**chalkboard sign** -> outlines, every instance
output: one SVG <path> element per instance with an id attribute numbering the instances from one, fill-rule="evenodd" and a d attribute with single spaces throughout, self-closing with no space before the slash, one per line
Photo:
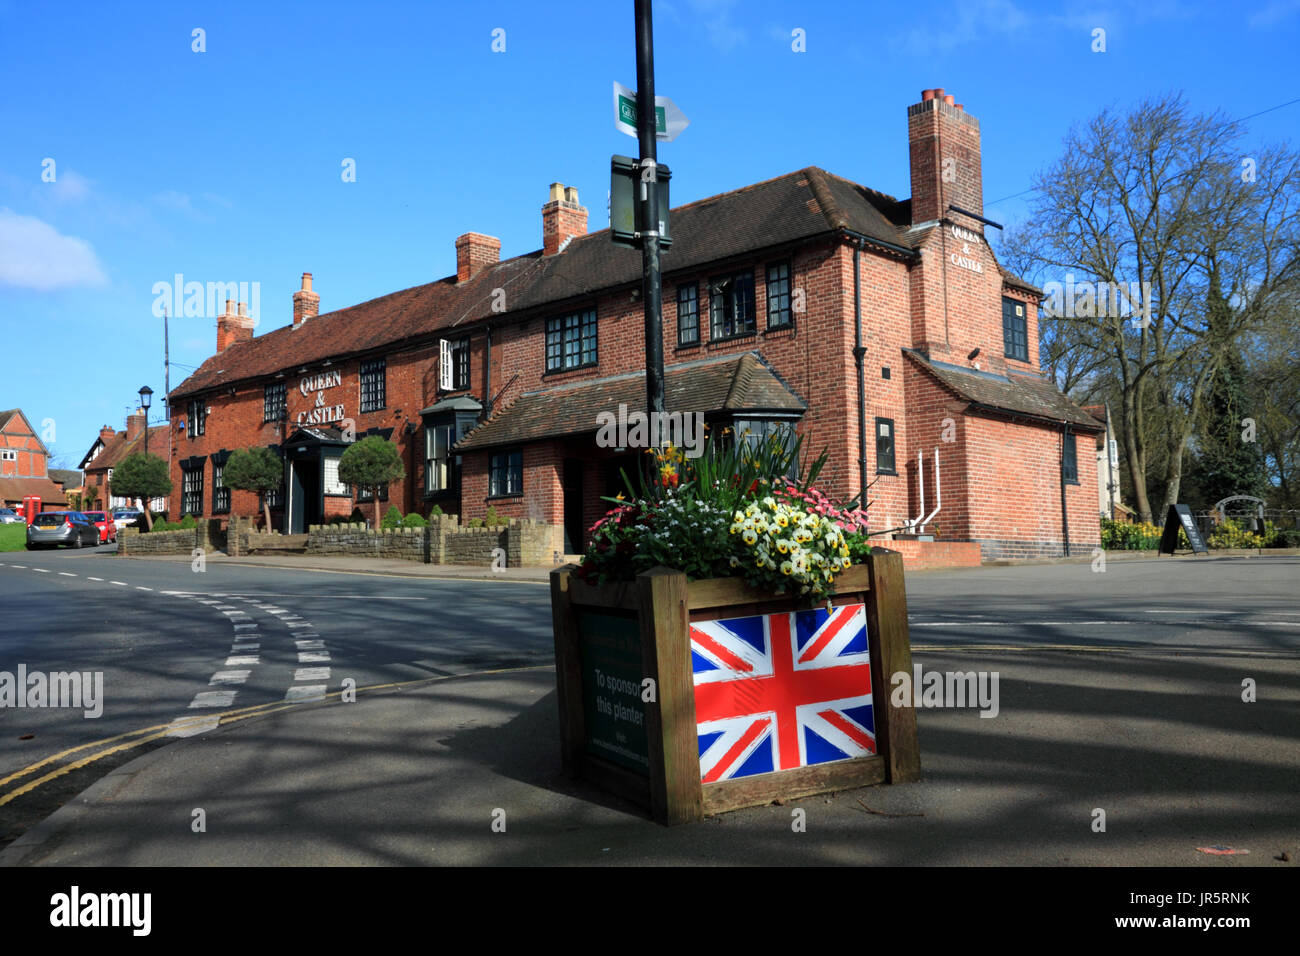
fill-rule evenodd
<path id="1" fill-rule="evenodd" d="M 1193 553 L 1208 553 L 1208 548 L 1188 506 L 1184 504 L 1170 505 L 1161 538 L 1159 553 L 1173 554 L 1177 548 L 1179 527 L 1185 532 Z"/>

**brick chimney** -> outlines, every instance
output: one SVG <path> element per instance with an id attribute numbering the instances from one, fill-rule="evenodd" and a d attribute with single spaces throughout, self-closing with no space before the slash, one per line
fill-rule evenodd
<path id="1" fill-rule="evenodd" d="M 922 91 L 922 101 L 908 107 L 908 124 L 911 182 L 911 218 L 914 225 L 949 217 L 973 230 L 982 231 L 982 226 L 966 217 L 948 212 L 948 206 L 955 206 L 983 216 L 981 150 L 979 121 L 954 102 L 954 96 L 940 88 Z"/>
<path id="2" fill-rule="evenodd" d="M 465 282 L 484 268 L 499 263 L 500 257 L 501 239 L 483 234 L 472 232 L 459 236 L 455 241 L 457 268 L 457 283 Z"/>
<path id="3" fill-rule="evenodd" d="M 247 315 L 246 304 L 226 299 L 226 312 L 217 318 L 217 353 L 223 352 L 227 348 L 236 343 L 250 340 L 253 336 L 253 319 Z"/>
<path id="4" fill-rule="evenodd" d="M 549 201 L 542 207 L 544 254 L 549 255 L 559 252 L 572 238 L 586 235 L 588 210 L 579 204 L 577 188 L 566 187 L 559 183 L 551 183 Z"/>
<path id="5" fill-rule="evenodd" d="M 146 415 L 142 409 L 137 408 L 135 413 L 127 416 L 126 421 L 127 426 L 126 433 L 126 441 L 129 443 L 139 438 L 143 433 L 146 421 Z"/>
<path id="6" fill-rule="evenodd" d="M 293 325 L 296 327 L 311 318 L 316 317 L 319 313 L 320 296 L 312 291 L 312 275 L 309 271 L 302 274 L 302 282 L 301 289 L 293 294 Z"/>
<path id="7" fill-rule="evenodd" d="M 108 442 L 113 439 L 116 433 L 115 430 L 104 424 L 99 431 L 99 438 L 106 446 Z"/>

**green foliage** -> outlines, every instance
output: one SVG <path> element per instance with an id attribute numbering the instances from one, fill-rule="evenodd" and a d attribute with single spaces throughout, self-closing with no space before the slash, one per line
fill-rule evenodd
<path id="1" fill-rule="evenodd" d="M 356 488 L 370 491 L 378 497 L 389 484 L 404 477 L 405 471 L 396 445 L 376 435 L 372 435 L 350 445 L 342 454 L 339 466 L 339 480 Z"/>
<path id="2" fill-rule="evenodd" d="M 254 447 L 249 449 L 233 451 L 225 464 L 223 474 L 223 482 L 227 487 L 237 490 L 255 492 L 261 494 L 279 488 L 284 476 L 284 464 L 266 447 Z"/>
<path id="3" fill-rule="evenodd" d="M 431 508 L 429 513 L 431 518 L 437 516 L 441 516 L 444 514 L 443 510 L 439 505 L 435 504 Z"/>
<path id="4" fill-rule="evenodd" d="M 508 523 L 507 519 L 500 515 L 494 506 L 489 506 L 486 511 L 482 524 L 489 527 L 503 525 Z"/>
<path id="5" fill-rule="evenodd" d="M 400 526 L 402 522 L 402 515 L 395 505 L 391 505 L 382 520 L 381 525 L 382 529 L 392 529 Z"/>
<path id="6" fill-rule="evenodd" d="M 169 494 L 172 488 L 172 483 L 168 475 L 168 466 L 166 461 L 155 455 L 136 452 L 128 456 L 116 466 L 110 484 L 112 494 L 127 498 L 140 498 L 146 501 Z"/>
<path id="7" fill-rule="evenodd" d="M 1245 527 L 1235 519 L 1227 519 L 1217 526 L 1207 537 L 1207 544 L 1212 549 L 1256 549 L 1264 547 L 1269 528 L 1267 522 L 1265 535 L 1256 534 Z"/>
<path id="8" fill-rule="evenodd" d="M 412 512 L 404 517 L 401 522 L 401 526 L 409 528 L 420 528 L 427 527 L 429 522 L 417 513 Z"/>
<path id="9" fill-rule="evenodd" d="M 1161 529 L 1152 524 L 1121 522 L 1102 517 L 1101 522 L 1101 547 L 1106 550 L 1157 550 L 1161 537 Z"/>
<path id="10" fill-rule="evenodd" d="M 184 530 L 196 528 L 196 522 L 195 517 L 191 514 L 187 514 L 179 521 L 179 528 Z"/>
<path id="11" fill-rule="evenodd" d="M 468 521 L 465 527 L 474 528 L 484 527 L 484 521 L 480 518 L 473 518 Z"/>

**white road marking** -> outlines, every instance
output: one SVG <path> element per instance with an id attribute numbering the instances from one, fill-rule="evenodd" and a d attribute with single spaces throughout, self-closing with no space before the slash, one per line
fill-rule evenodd
<path id="1" fill-rule="evenodd" d="M 323 640 L 315 639 L 317 640 L 296 640 L 295 643 L 299 650 L 319 649 L 323 649 L 325 645 Z"/>
<path id="2" fill-rule="evenodd" d="M 35 568 L 32 569 L 40 573 L 50 573 L 47 569 Z"/>
<path id="3" fill-rule="evenodd" d="M 248 617 L 248 612 L 241 610 L 228 610 L 220 612 L 225 616 L 230 617 Z"/>
<path id="4" fill-rule="evenodd" d="M 189 706 L 190 708 L 211 707 L 219 707 L 223 708 L 231 706 L 238 691 L 229 691 L 210 691 L 198 693 Z"/>
<path id="5" fill-rule="evenodd" d="M 285 696 L 285 701 L 298 702 L 321 701 L 325 699 L 327 685 L 309 685 L 289 688 Z"/>
<path id="6" fill-rule="evenodd" d="M 316 668 L 299 668 L 295 670 L 294 681 L 323 680 L 329 681 L 330 677 L 330 668 L 326 667 L 320 667 Z"/>
<path id="7" fill-rule="evenodd" d="M 231 654 L 238 654 L 250 652 L 254 652 L 260 650 L 260 643 L 253 643 L 241 644 L 237 643 L 232 646 Z"/>
<path id="8" fill-rule="evenodd" d="M 255 655 L 247 655 L 245 656 L 232 656 L 227 659 L 224 666 L 229 667 L 252 666 L 259 664 L 259 658 Z"/>
<path id="9" fill-rule="evenodd" d="M 111 581 L 112 584 L 120 586 L 127 586 L 127 582 L 117 581 Z"/>
<path id="10" fill-rule="evenodd" d="M 173 720 L 167 736 L 172 737 L 189 737 L 212 729 L 216 729 L 219 725 L 219 718 L 215 716 L 205 717 L 177 718 Z"/>
<path id="11" fill-rule="evenodd" d="M 103 582 L 104 579 L 97 577 L 92 576 L 88 576 L 88 580 L 90 580 L 99 582 Z"/>
<path id="12" fill-rule="evenodd" d="M 58 572 L 60 576 L 67 576 L 76 577 L 77 575 L 73 573 L 67 572 Z"/>
<path id="13" fill-rule="evenodd" d="M 313 623 L 306 621 L 299 622 L 292 622 L 287 625 L 290 629 L 307 628 L 314 627 Z"/>
<path id="14" fill-rule="evenodd" d="M 240 684 L 245 682 L 248 678 L 251 672 L 250 670 L 231 670 L 227 671 L 219 671 L 212 676 L 209 682 L 210 684 Z"/>
<path id="15" fill-rule="evenodd" d="M 153 589 L 149 587 L 143 586 L 136 586 L 136 589 L 146 591 L 152 591 Z"/>
<path id="16" fill-rule="evenodd" d="M 12 567 L 22 569 L 27 569 L 27 566 L 19 565 L 11 565 Z"/>
<path id="17" fill-rule="evenodd" d="M 298 656 L 299 663 L 315 663 L 328 662 L 331 660 L 329 652 L 325 651 L 301 651 Z"/>
<path id="18" fill-rule="evenodd" d="M 237 630 L 242 629 L 254 629 L 258 627 L 257 622 L 232 622 L 233 628 Z"/>

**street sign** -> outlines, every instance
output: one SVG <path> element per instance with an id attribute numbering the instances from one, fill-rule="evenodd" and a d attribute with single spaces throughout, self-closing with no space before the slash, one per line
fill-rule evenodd
<path id="1" fill-rule="evenodd" d="M 640 234 L 646 230 L 637 222 L 640 208 L 642 173 L 637 159 L 614 154 L 611 159 L 610 215 L 611 238 L 614 243 L 640 248 Z M 670 190 L 671 170 L 666 165 L 658 164 L 654 167 L 657 186 L 658 229 L 661 249 L 670 248 L 672 241 L 669 228 Z"/>
<path id="2" fill-rule="evenodd" d="M 672 141 L 689 125 L 689 121 L 676 105 L 668 97 L 655 96 L 656 126 L 656 139 L 660 141 Z M 637 134 L 637 119 L 636 92 L 614 82 L 613 86 L 616 127 L 619 131 L 635 138 Z"/>
<path id="3" fill-rule="evenodd" d="M 1169 508 L 1159 548 L 1158 554 L 1173 554 L 1177 548 L 1179 527 L 1185 532 L 1193 553 L 1208 553 L 1208 548 L 1202 535 L 1188 506 L 1184 504 L 1172 504 Z"/>

